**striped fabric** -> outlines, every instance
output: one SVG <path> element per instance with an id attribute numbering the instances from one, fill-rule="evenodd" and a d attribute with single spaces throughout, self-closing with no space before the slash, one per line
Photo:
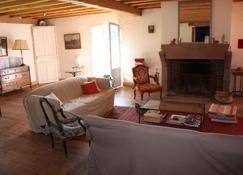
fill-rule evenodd
<path id="1" fill-rule="evenodd" d="M 224 105 L 214 104 L 215 103 L 211 104 L 210 108 L 209 109 L 209 113 L 213 114 L 217 114 L 222 115 L 229 117 L 235 117 L 237 112 L 237 106 L 229 105 Z"/>

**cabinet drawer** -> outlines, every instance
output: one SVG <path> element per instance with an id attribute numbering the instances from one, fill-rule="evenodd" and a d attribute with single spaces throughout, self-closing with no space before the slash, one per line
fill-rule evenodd
<path id="1" fill-rule="evenodd" d="M 25 86 L 30 85 L 30 81 L 26 79 L 27 80 L 21 80 L 10 82 L 3 84 L 2 85 L 2 89 L 3 91 L 10 90 L 18 89 Z"/>
<path id="2" fill-rule="evenodd" d="M 0 75 L 3 75 L 1 76 L 5 75 L 12 74 L 20 72 L 24 72 L 29 70 L 29 67 L 27 66 L 24 66 L 20 67 L 12 68 L 1 70 L 0 71 Z"/>
<path id="3" fill-rule="evenodd" d="M 17 81 L 19 79 L 29 79 L 30 75 L 29 77 L 29 72 L 20 72 L 22 73 L 18 73 L 9 75 L 2 76 L 1 80 L 2 82 Z"/>

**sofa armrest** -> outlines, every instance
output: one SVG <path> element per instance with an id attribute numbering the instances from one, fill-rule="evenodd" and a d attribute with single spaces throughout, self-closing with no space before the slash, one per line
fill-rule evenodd
<path id="1" fill-rule="evenodd" d="M 100 78 L 92 77 L 88 77 L 88 81 L 96 80 L 96 82 L 100 89 L 104 89 L 111 88 L 110 81 L 109 79 L 105 78 Z"/>

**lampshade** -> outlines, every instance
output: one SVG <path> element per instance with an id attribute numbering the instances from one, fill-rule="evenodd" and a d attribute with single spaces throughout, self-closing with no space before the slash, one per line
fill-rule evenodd
<path id="1" fill-rule="evenodd" d="M 15 40 L 14 45 L 12 49 L 15 50 L 29 50 L 29 48 L 27 44 L 27 41 L 25 40 Z"/>

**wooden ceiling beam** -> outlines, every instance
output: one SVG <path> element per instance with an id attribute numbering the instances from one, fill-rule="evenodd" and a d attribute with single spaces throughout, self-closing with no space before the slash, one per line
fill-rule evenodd
<path id="1" fill-rule="evenodd" d="M 103 8 L 107 8 L 109 9 L 121 11 L 130 13 L 140 16 L 142 15 L 142 11 L 139 9 L 125 4 L 120 2 L 108 0 L 78 0 L 81 2 L 87 5 L 88 7 L 88 5 L 92 5 L 97 6 L 97 8 L 101 7 Z"/>
<path id="2" fill-rule="evenodd" d="M 23 18 L 27 18 L 31 17 L 35 18 L 36 17 L 42 17 L 44 18 L 52 15 L 56 15 L 69 14 L 82 13 L 94 11 L 101 10 L 99 9 L 85 7 L 85 9 L 81 8 L 72 10 L 73 11 L 68 10 L 62 11 L 57 11 L 46 13 L 38 13 L 31 15 L 22 16 Z"/>
<path id="3" fill-rule="evenodd" d="M 15 12 L 27 10 L 32 9 L 37 9 L 38 11 L 38 8 L 50 7 L 59 5 L 63 5 L 67 3 L 63 2 L 58 2 L 55 1 L 51 2 L 47 2 L 43 3 L 36 5 L 38 4 L 32 5 L 26 5 L 16 8 L 8 8 L 0 10 L 0 14 L 5 13 Z"/>
<path id="4" fill-rule="evenodd" d="M 24 24 L 22 23 L 27 24 L 35 24 L 37 23 L 37 19 L 29 18 L 25 18 L 25 19 L 17 17 L 11 17 L 4 15 L 6 16 L 0 16 L 0 23 L 19 23 Z"/>
<path id="5" fill-rule="evenodd" d="M 97 10 L 95 11 L 88 12 L 82 13 L 67 14 L 58 15 L 46 16 L 45 18 L 41 17 L 36 17 L 33 19 L 51 19 L 62 18 L 66 17 L 81 16 L 94 14 L 109 13 L 110 11 L 101 10 Z"/>
<path id="6" fill-rule="evenodd" d="M 9 8 L 17 8 L 22 6 L 31 5 L 38 4 L 43 2 L 47 2 L 51 0 L 35 0 L 37 1 L 29 0 L 21 0 L 21 4 L 19 1 L 8 2 L 1 4 L 0 9 L 1 10 Z"/>
<path id="7" fill-rule="evenodd" d="M 35 16 L 37 14 L 52 13 L 65 12 L 79 10 L 89 9 L 88 7 L 80 6 L 76 6 L 70 5 L 72 6 L 68 6 L 57 9 L 51 9 L 43 10 L 45 9 L 32 11 L 27 11 L 23 13 L 17 13 L 10 16 L 15 17 L 22 16 L 22 17 L 29 16 Z"/>
<path id="8" fill-rule="evenodd" d="M 16 0 L 2 0 L 1 2 L 0 0 L 0 4 L 3 4 L 7 2 L 12 2 Z"/>

